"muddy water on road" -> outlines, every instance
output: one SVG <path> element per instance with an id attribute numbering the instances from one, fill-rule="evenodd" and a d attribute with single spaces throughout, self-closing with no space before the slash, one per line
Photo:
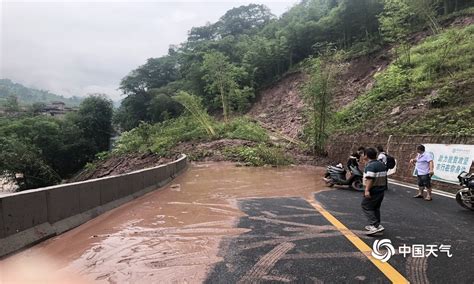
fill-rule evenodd
<path id="1" fill-rule="evenodd" d="M 218 254 L 219 244 L 224 237 L 233 236 L 247 232 L 247 229 L 236 228 L 235 224 L 243 214 L 238 208 L 237 203 L 238 198 L 299 196 L 306 198 L 313 198 L 311 193 L 325 188 L 321 180 L 323 169 L 311 167 L 261 168 L 238 167 L 229 163 L 208 163 L 194 165 L 165 188 L 148 194 L 109 212 L 79 227 L 11 257 L 0 263 L 3 267 L 3 280 L 27 280 L 25 275 L 31 275 L 24 266 L 43 270 L 53 269 L 61 273 L 54 273 L 55 278 L 44 272 L 35 275 L 48 275 L 50 283 L 65 276 L 80 280 L 74 274 L 80 275 L 82 281 L 144 283 L 171 282 L 202 282 L 210 268 L 222 259 Z"/>

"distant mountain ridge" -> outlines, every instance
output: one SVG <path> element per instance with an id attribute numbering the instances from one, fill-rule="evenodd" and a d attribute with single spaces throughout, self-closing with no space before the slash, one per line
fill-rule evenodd
<path id="1" fill-rule="evenodd" d="M 0 79 L 0 104 L 8 97 L 13 95 L 17 97 L 20 105 L 30 105 L 34 103 L 40 102 L 49 103 L 55 101 L 59 101 L 63 102 L 68 106 L 72 107 L 77 106 L 82 102 L 83 98 L 78 97 L 66 98 L 62 96 L 55 94 L 45 90 L 40 90 L 26 87 L 21 84 L 12 82 L 10 79 Z"/>

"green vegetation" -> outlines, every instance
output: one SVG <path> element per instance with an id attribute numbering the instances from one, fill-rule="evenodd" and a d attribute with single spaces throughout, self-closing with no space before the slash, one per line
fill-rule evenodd
<path id="1" fill-rule="evenodd" d="M 212 125 L 211 118 L 205 110 L 205 109 L 202 105 L 201 99 L 195 96 L 193 96 L 183 91 L 182 90 L 179 94 L 174 97 L 174 99 L 186 108 L 186 109 L 200 124 L 206 131 L 208 135 L 212 137 L 216 135 L 215 131 Z"/>
<path id="2" fill-rule="evenodd" d="M 191 115 L 184 115 L 178 118 L 171 119 L 161 123 L 157 123 L 153 125 L 147 123 L 143 123 L 130 131 L 123 133 L 114 150 L 114 154 L 120 154 L 136 152 L 146 152 L 150 151 L 163 156 L 168 156 L 171 149 L 179 143 L 192 141 L 195 142 L 202 142 L 209 141 L 213 139 L 221 139 L 225 138 L 234 139 L 241 139 L 256 142 L 267 142 L 269 139 L 265 130 L 255 123 L 246 118 L 237 118 L 230 121 L 226 124 L 218 121 L 210 117 L 208 123 L 215 131 L 214 135 L 210 134 L 202 124 Z"/>
<path id="3" fill-rule="evenodd" d="M 0 107 L 4 106 L 11 97 L 15 97 L 19 105 L 22 106 L 32 105 L 35 103 L 49 103 L 55 101 L 62 101 L 67 105 L 73 107 L 79 105 L 83 99 L 78 97 L 67 98 L 51 93 L 47 91 L 28 88 L 20 84 L 14 83 L 8 79 L 0 79 Z"/>
<path id="4" fill-rule="evenodd" d="M 351 108 L 329 117 L 330 109 L 319 109 L 322 96 L 314 95 L 325 88 L 323 83 L 317 86 L 317 81 L 324 77 L 324 70 L 312 71 L 313 90 L 308 90 L 306 96 L 311 106 L 310 124 L 306 130 L 306 140 L 313 149 L 321 151 L 334 123 L 336 132 L 362 129 L 366 120 L 386 112 L 396 99 L 399 104 L 408 92 L 415 97 L 424 92 L 417 88 L 425 79 L 412 78 L 418 71 L 423 72 L 417 51 L 411 48 L 408 35 L 426 28 L 434 34 L 441 33 L 440 22 L 454 14 L 462 14 L 461 10 L 472 5 L 471 1 L 465 0 L 307 0 L 297 4 L 279 18 L 274 17 L 265 6 L 252 4 L 231 9 L 216 22 L 190 29 L 187 41 L 171 48 L 166 56 L 148 59 L 146 63 L 132 71 L 122 80 L 120 89 L 127 95 L 115 117 L 115 122 L 121 129 L 130 130 L 143 122 L 151 124 L 180 116 L 183 110 L 170 103 L 155 103 L 159 96 L 168 100 L 183 91 L 199 98 L 203 106 L 212 114 L 222 113 L 224 121 L 244 113 L 254 101 L 256 91 L 279 79 L 289 70 L 300 67 L 302 62 L 311 57 L 321 60 L 322 67 L 327 63 L 320 57 L 329 46 L 344 52 L 345 59 L 370 54 L 388 43 L 397 44 L 396 53 L 397 62 L 382 74 L 378 75 L 376 87 L 369 93 L 360 97 Z M 450 47 L 443 52 L 453 54 L 458 50 Z M 442 65 L 447 65 L 449 60 L 435 68 L 427 67 L 435 72 Z M 373 102 L 377 102 L 378 111 L 372 112 Z M 319 93 L 332 94 L 329 88 Z M 423 90 L 428 90 L 429 84 Z"/>
<path id="5" fill-rule="evenodd" d="M 0 118 L 0 171 L 4 177 L 16 182 L 20 190 L 28 189 L 57 184 L 63 179 L 69 177 L 83 167 L 87 162 L 92 161 L 97 153 L 108 150 L 108 142 L 111 135 L 112 102 L 100 96 L 92 96 L 85 99 L 81 104 L 78 112 L 68 114 L 64 120 L 43 116 L 12 118 Z"/>
<path id="6" fill-rule="evenodd" d="M 241 139 L 254 142 L 267 142 L 269 138 L 265 130 L 255 123 L 244 117 L 239 117 L 223 123 L 210 116 L 203 105 L 200 98 L 182 91 L 173 98 L 186 108 L 186 113 L 177 118 L 167 120 L 163 122 L 154 124 L 150 124 L 143 122 L 137 127 L 127 132 L 123 133 L 118 141 L 112 154 L 120 154 L 136 152 L 152 152 L 162 156 L 169 156 L 171 151 L 177 144 L 190 141 L 197 142 L 203 142 L 215 139 Z"/>
<path id="7" fill-rule="evenodd" d="M 134 70 L 122 80 L 121 89 L 127 96 L 116 115 L 116 122 L 123 130 L 138 127 L 124 134 L 116 152 L 151 151 L 166 156 L 179 142 L 194 141 L 206 141 L 223 138 L 242 139 L 264 143 L 268 138 L 264 130 L 246 119 L 229 119 L 244 112 L 254 100 L 254 91 L 274 81 L 291 69 L 305 67 L 311 78 L 304 88 L 306 111 L 305 142 L 317 153 L 322 153 L 328 136 L 334 131 L 352 133 L 386 117 L 397 106 L 408 107 L 429 94 L 433 88 L 439 90 L 429 96 L 430 107 L 438 108 L 456 104 L 451 95 L 459 90 L 456 83 L 449 87 L 452 81 L 461 82 L 469 77 L 472 46 L 469 28 L 460 32 L 446 31 L 414 48 L 410 46 L 408 35 L 427 27 L 434 35 L 441 32 L 439 21 L 469 5 L 468 1 L 402 0 L 314 0 L 300 2 L 277 20 L 263 5 L 252 4 L 231 9 L 215 23 L 191 29 L 187 42 L 170 49 L 168 55 L 158 58 L 151 58 L 143 65 Z M 377 76 L 375 86 L 346 108 L 334 114 L 331 101 L 345 66 L 342 61 L 375 51 L 388 42 L 396 45 L 395 62 Z M 267 149 L 260 143 L 258 147 L 230 147 L 227 152 L 230 157 L 255 165 L 269 162 L 259 155 Z M 183 110 L 170 103 L 163 103 L 156 112 L 151 106 L 158 96 L 169 98 L 183 106 L 187 114 L 183 117 Z M 394 124 L 386 126 L 387 131 L 403 132 L 417 128 L 416 124 L 397 123 L 394 117 Z M 213 114 L 222 113 L 224 124 L 207 115 L 207 111 Z M 464 112 L 459 112 L 459 117 L 468 115 Z M 424 129 L 418 128 L 415 132 L 428 131 Z M 210 153 L 201 153 L 196 156 L 205 156 Z M 437 120 L 437 115 L 429 118 Z M 465 55 L 455 58 L 460 53 Z"/>
<path id="8" fill-rule="evenodd" d="M 153 125 L 146 123 L 142 123 L 137 127 L 123 134 L 117 144 L 112 154 L 122 154 L 136 152 L 152 152 L 162 156 L 168 156 L 172 154 L 172 149 L 180 143 L 189 142 L 196 143 L 203 142 L 207 142 L 214 139 L 239 139 L 257 143 L 259 144 L 255 147 L 243 146 L 229 146 L 224 149 L 223 153 L 228 159 L 243 162 L 249 165 L 260 166 L 267 164 L 272 165 L 289 165 L 292 161 L 283 152 L 283 150 L 276 147 L 269 146 L 265 144 L 269 139 L 267 132 L 260 126 L 246 117 L 238 117 L 226 122 L 220 122 L 208 115 L 198 98 L 187 93 L 182 92 L 174 98 L 181 103 L 187 110 L 188 114 Z M 205 157 L 211 153 L 204 151 L 190 153 L 190 159 L 200 159 Z"/>
<path id="9" fill-rule="evenodd" d="M 474 129 L 472 125 L 473 94 L 474 72 L 472 65 L 474 61 L 474 26 L 470 25 L 462 29 L 455 28 L 446 30 L 437 35 L 428 38 L 423 42 L 411 48 L 411 56 L 410 65 L 405 61 L 396 61 L 385 70 L 377 75 L 375 85 L 370 91 L 359 97 L 350 105 L 337 113 L 336 128 L 339 132 L 352 133 L 366 128 L 371 129 L 383 119 L 387 125 L 382 129 L 388 133 L 407 133 L 414 134 L 427 133 L 461 135 L 474 134 Z M 397 114 L 391 115 L 392 110 L 398 106 L 405 110 L 415 112 L 418 107 L 424 109 L 409 117 L 405 117 L 401 123 L 397 121 Z"/>
<path id="10" fill-rule="evenodd" d="M 245 117 L 238 117 L 229 122 L 228 124 L 224 125 L 221 124 L 221 133 L 223 133 L 222 138 L 236 139 L 240 139 L 257 142 L 268 142 L 269 138 L 266 130 L 256 123 Z"/>
<path id="11" fill-rule="evenodd" d="M 275 147 L 270 147 L 264 144 L 259 144 L 254 147 L 246 147 L 242 146 L 234 147 L 229 147 L 225 149 L 225 154 L 228 159 L 236 161 L 245 163 L 252 166 L 262 166 L 267 165 L 282 166 L 291 164 L 293 161 L 289 156 L 285 154 L 283 149 Z"/>
<path id="12" fill-rule="evenodd" d="M 277 19 L 264 5 L 249 4 L 228 10 L 217 22 L 190 29 L 186 42 L 170 48 L 167 55 L 149 59 L 122 79 L 120 87 L 125 96 L 119 109 L 113 114 L 111 102 L 102 97 L 91 97 L 82 102 L 79 112 L 68 114 L 64 120 L 37 116 L 45 101 L 60 100 L 72 106 L 74 102 L 43 91 L 31 90 L 7 80 L 0 80 L 0 102 L 7 111 L 16 112 L 27 102 L 31 104 L 28 116 L 0 120 L 0 172 L 18 183 L 22 189 L 54 184 L 71 175 L 84 165 L 91 170 L 95 167 L 94 159 L 105 160 L 111 155 L 139 152 L 152 152 L 162 156 L 173 156 L 175 147 L 187 149 L 221 139 L 219 151 L 228 159 L 252 165 L 286 165 L 292 162 L 283 148 L 272 144 L 266 130 L 243 115 L 255 100 L 255 92 L 278 80 L 290 70 L 305 68 L 310 77 L 303 90 L 306 106 L 305 143 L 317 153 L 323 153 L 327 138 L 334 132 L 352 134 L 359 131 L 409 134 L 426 133 L 467 135 L 474 134 L 472 123 L 474 108 L 473 98 L 474 26 L 442 30 L 442 22 L 459 15 L 473 15 L 472 0 L 303 0 Z M 368 55 L 390 44 L 394 47 L 393 63 L 376 75 L 373 87 L 344 108 L 334 110 L 332 100 L 345 66 L 342 61 Z M 124 131 L 113 152 L 106 152 L 112 130 L 112 114 L 115 129 Z M 431 36 L 415 46 L 410 34 L 421 31 Z M 198 159 L 213 154 L 205 146 L 203 150 L 191 151 L 191 158 Z"/>
<path id="13" fill-rule="evenodd" d="M 307 64 L 309 65 L 308 72 L 310 75 L 310 79 L 303 88 L 304 98 L 306 102 L 306 116 L 308 122 L 305 129 L 306 140 L 316 154 L 324 154 L 326 140 L 329 138 L 329 131 L 331 124 L 333 111 L 331 105 L 332 98 L 338 83 L 338 76 L 344 71 L 346 64 L 342 63 L 342 53 L 337 53 L 328 49 L 317 58 L 310 59 Z"/>
<path id="14" fill-rule="evenodd" d="M 301 2 L 277 19 L 264 5 L 251 4 L 231 9 L 216 22 L 205 26 L 191 28 L 187 41 L 176 47 L 170 48 L 167 55 L 157 58 L 151 58 L 143 65 L 132 71 L 122 80 L 120 89 L 127 95 L 114 121 L 123 129 L 130 130 L 142 121 L 151 123 L 164 121 L 161 117 L 153 116 L 154 110 L 149 108 L 157 93 L 172 97 L 181 90 L 199 96 L 211 114 L 222 112 L 225 120 L 233 114 L 241 114 L 250 106 L 255 96 L 255 91 L 278 79 L 296 64 L 319 51 L 316 43 L 332 43 L 339 49 L 355 46 L 373 48 L 381 41 L 378 29 L 377 16 L 383 8 L 382 0 L 313 0 Z M 169 109 L 170 119 L 181 114 Z"/>
<path id="15" fill-rule="evenodd" d="M 222 105 L 224 121 L 227 122 L 228 120 L 231 108 L 231 102 L 235 102 L 236 105 L 233 109 L 244 111 L 248 105 L 249 100 L 253 97 L 253 91 L 251 87 L 245 86 L 240 90 L 237 81 L 238 80 L 246 75 L 245 69 L 241 67 L 240 68 L 230 63 L 228 57 L 220 52 L 212 52 L 204 55 L 203 68 L 204 75 L 203 78 L 207 84 L 206 89 L 213 93 L 219 94 L 220 101 Z"/>
<path id="16" fill-rule="evenodd" d="M 205 130 L 200 124 L 200 123 L 191 116 L 181 116 L 181 117 L 167 120 L 163 122 L 152 125 L 144 122 L 137 127 L 129 131 L 122 134 L 115 147 L 114 152 L 120 154 L 135 152 L 145 152 L 150 151 L 158 154 L 162 156 L 166 156 L 169 154 L 169 150 L 180 142 L 184 142 L 194 140 L 203 140 L 209 137 Z"/>

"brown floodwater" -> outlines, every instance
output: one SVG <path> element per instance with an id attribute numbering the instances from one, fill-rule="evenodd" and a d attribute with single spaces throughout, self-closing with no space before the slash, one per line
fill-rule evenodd
<path id="1" fill-rule="evenodd" d="M 218 253 L 219 244 L 224 237 L 235 236 L 247 232 L 247 229 L 236 228 L 236 222 L 245 214 L 238 209 L 237 200 L 244 198 L 273 197 L 294 197 L 313 198 L 312 193 L 326 188 L 321 180 L 324 169 L 310 166 L 297 166 L 278 168 L 269 168 L 238 167 L 230 163 L 200 163 L 191 165 L 188 170 L 162 189 L 150 193 L 106 213 L 74 229 L 0 261 L 0 283 L 88 283 L 93 282 L 116 283 L 199 283 L 205 280 L 207 274 L 214 264 L 223 259 Z"/>

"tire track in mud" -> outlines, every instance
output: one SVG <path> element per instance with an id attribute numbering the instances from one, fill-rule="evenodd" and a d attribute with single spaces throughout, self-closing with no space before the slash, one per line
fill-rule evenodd
<path id="1" fill-rule="evenodd" d="M 308 253 L 288 254 L 286 255 L 281 258 L 286 260 L 291 259 L 293 260 L 298 259 L 320 259 L 339 258 L 346 258 L 348 257 L 353 258 L 357 258 L 364 261 L 367 261 L 367 258 L 363 253 L 359 252 L 338 252 L 334 253 Z"/>
<path id="2" fill-rule="evenodd" d="M 139 275 L 146 274 L 147 279 L 157 280 L 158 275 L 163 276 L 171 282 L 186 278 L 186 271 L 190 268 L 199 270 L 206 267 L 210 263 L 222 261 L 221 257 L 215 256 L 209 251 L 211 247 L 217 246 L 216 238 L 220 236 L 237 235 L 250 231 L 249 229 L 231 227 L 229 221 L 221 221 L 202 222 L 182 227 L 173 227 L 157 229 L 136 226 L 137 222 L 127 223 L 122 230 L 114 234 L 105 235 L 103 239 L 84 253 L 82 259 L 72 264 L 77 267 L 80 274 L 87 275 L 92 281 L 127 282 L 133 283 L 135 279 L 140 279 Z M 179 273 L 167 274 L 167 270 L 179 270 Z M 113 272 L 109 269 L 113 267 Z M 133 275 L 129 273 L 133 270 Z"/>
<path id="3" fill-rule="evenodd" d="M 429 282 L 427 274 L 427 269 L 428 265 L 426 257 L 415 257 L 409 256 L 406 261 L 406 269 L 408 278 L 413 282 L 411 283 L 422 284 L 429 284 Z"/>
<path id="4" fill-rule="evenodd" d="M 252 243 L 239 246 L 238 248 L 243 251 L 262 247 L 270 245 L 275 245 L 280 243 L 284 241 L 298 241 L 311 239 L 318 238 L 328 238 L 333 237 L 342 236 L 339 232 L 335 233 L 323 233 L 307 234 L 299 236 L 289 237 L 279 237 L 269 240 L 260 241 Z"/>
<path id="5" fill-rule="evenodd" d="M 278 275 L 280 276 L 272 275 L 266 275 L 261 278 L 261 279 L 265 281 L 278 282 L 286 283 L 290 283 L 295 282 L 296 278 L 295 276 L 289 275 Z"/>
<path id="6" fill-rule="evenodd" d="M 260 259 L 237 283 L 254 283 L 261 279 L 269 273 L 274 266 L 285 254 L 296 246 L 294 243 L 286 242 L 279 245 L 263 256 Z"/>
<path id="7" fill-rule="evenodd" d="M 370 281 L 380 281 L 382 277 L 376 268 L 367 263 L 367 258 L 361 251 L 356 251 L 339 230 L 332 225 L 308 203 L 304 198 L 292 197 L 280 197 L 276 198 L 239 199 L 239 207 L 247 216 L 240 217 L 237 227 L 252 229 L 247 233 L 227 238 L 220 246 L 219 255 L 223 257 L 223 261 L 215 264 L 205 283 L 261 283 L 265 282 L 294 283 L 308 283 L 316 281 L 328 282 L 345 282 L 358 281 L 358 278 Z M 344 268 L 349 265 L 351 268 L 347 274 Z"/>
<path id="8" fill-rule="evenodd" d="M 281 220 L 268 218 L 260 216 L 256 217 L 249 217 L 249 219 L 253 220 L 264 221 L 268 223 L 272 223 L 288 225 L 295 226 L 311 228 L 315 228 L 317 229 L 321 228 L 321 226 L 310 224 L 302 223 L 298 222 L 294 222 Z M 333 227 L 332 228 L 333 230 L 337 230 Z M 318 215 L 314 215 L 312 216 L 316 216 Z"/>

